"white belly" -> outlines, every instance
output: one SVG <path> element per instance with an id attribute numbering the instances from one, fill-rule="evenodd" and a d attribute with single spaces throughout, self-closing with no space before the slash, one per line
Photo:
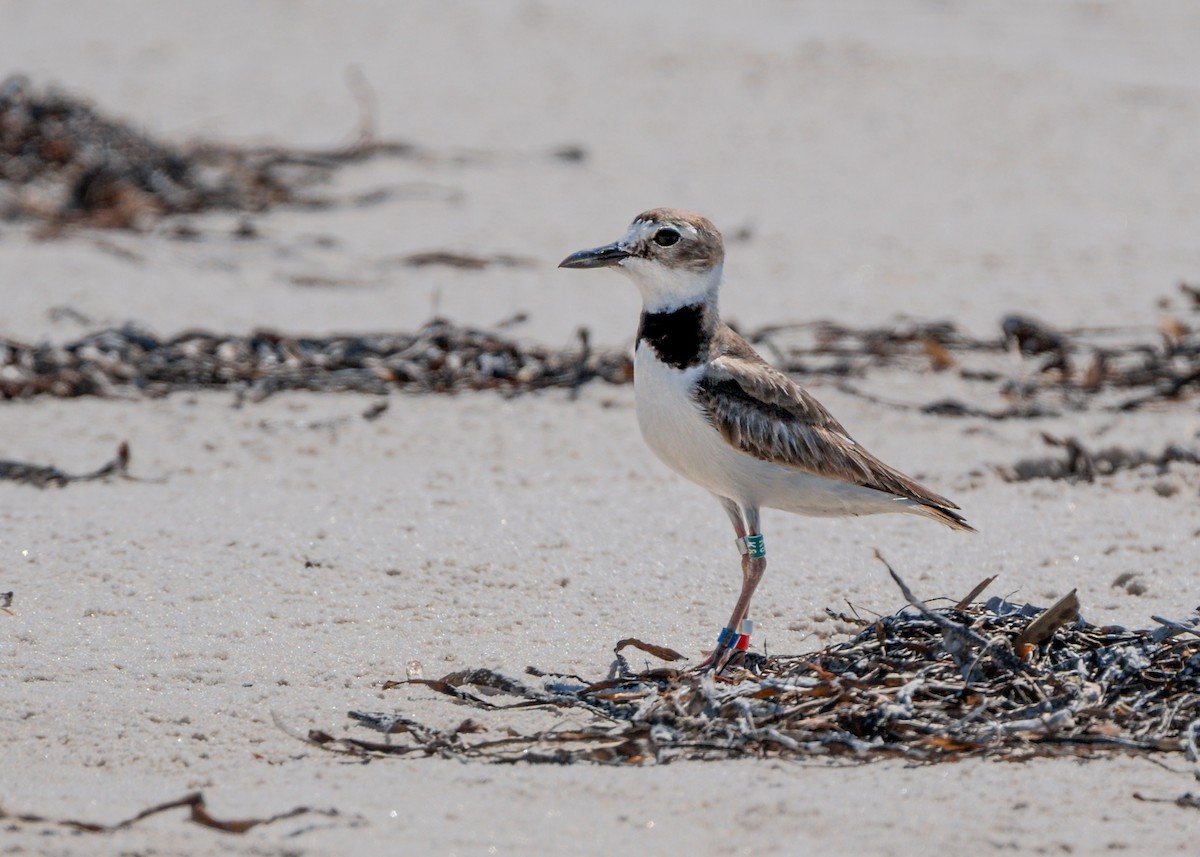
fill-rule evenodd
<path id="1" fill-rule="evenodd" d="M 745 507 L 769 507 L 812 516 L 839 516 L 911 511 L 906 502 L 874 490 L 829 480 L 786 466 L 757 459 L 730 447 L 694 403 L 691 392 L 704 366 L 677 370 L 658 362 L 651 347 L 641 342 L 635 353 L 635 398 L 639 426 L 646 444 L 670 468 L 714 494 L 732 500 Z"/>

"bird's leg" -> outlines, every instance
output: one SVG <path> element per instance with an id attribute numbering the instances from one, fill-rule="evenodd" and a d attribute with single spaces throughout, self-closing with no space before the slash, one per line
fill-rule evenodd
<path id="1" fill-rule="evenodd" d="M 766 563 L 764 545 L 761 537 L 748 536 L 745 540 L 752 543 L 742 557 L 743 575 L 743 582 L 740 594 L 730 619 L 728 627 L 736 629 L 747 619 L 750 603 L 755 591 L 765 572 Z"/>
<path id="2" fill-rule="evenodd" d="M 759 522 L 759 511 L 755 508 L 743 509 L 733 501 L 721 498 L 722 504 L 730 518 L 737 536 L 736 542 L 742 554 L 743 583 L 739 597 L 729 622 L 719 635 L 716 648 L 700 667 L 715 666 L 718 672 L 722 669 L 737 655 L 748 648 L 752 625 L 748 620 L 749 606 L 754 593 L 765 572 L 765 552 L 762 535 L 758 534 Z"/>
<path id="3" fill-rule="evenodd" d="M 735 527 L 738 536 L 736 542 L 742 554 L 743 585 L 728 627 L 739 629 L 740 624 L 747 619 L 751 600 L 756 588 L 764 573 L 766 564 L 764 542 L 760 530 L 760 517 L 758 508 L 749 507 L 739 510 L 744 523 L 742 528 Z"/>

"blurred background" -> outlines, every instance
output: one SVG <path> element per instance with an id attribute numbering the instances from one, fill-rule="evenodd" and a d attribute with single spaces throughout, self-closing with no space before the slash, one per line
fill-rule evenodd
<path id="1" fill-rule="evenodd" d="M 195 219 L 189 241 L 165 241 L 162 223 L 110 235 L 99 249 L 91 242 L 52 241 L 32 248 L 12 234 L 21 223 L 0 224 L 0 262 L 7 294 L 3 331 L 28 337 L 67 335 L 70 322 L 48 320 L 46 307 L 68 303 L 96 322 L 135 318 L 165 333 L 198 323 L 232 331 L 263 324 L 309 332 L 418 325 L 434 313 L 485 326 L 525 311 L 524 336 L 561 345 L 582 322 L 605 344 L 630 343 L 638 301 L 618 277 L 568 277 L 553 267 L 568 252 L 614 239 L 638 211 L 662 205 L 695 208 L 711 217 L 730 239 L 725 311 L 746 325 L 818 317 L 875 322 L 905 313 L 993 331 L 1002 313 L 1021 310 L 1062 325 L 1154 320 L 1153 300 L 1200 273 L 1193 218 L 1200 199 L 1199 8 L 1190 3 L 757 0 L 732 7 L 718 2 L 285 2 L 1 2 L 0 71 L 63 90 L 162 141 L 329 150 L 362 138 L 413 145 L 416 156 L 373 158 L 337 169 L 326 192 L 337 201 L 376 195 L 374 204 L 277 208 L 253 217 L 260 242 L 237 241 L 231 216 Z M 525 263 L 476 271 L 396 265 L 396 258 L 429 250 L 513 256 Z"/>

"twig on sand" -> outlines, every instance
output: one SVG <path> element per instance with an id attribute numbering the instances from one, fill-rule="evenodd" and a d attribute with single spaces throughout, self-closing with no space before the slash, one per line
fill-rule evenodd
<path id="1" fill-rule="evenodd" d="M 12 461 L 0 461 L 0 480 L 7 480 L 40 488 L 53 487 L 63 487 L 74 482 L 101 480 L 111 477 L 115 477 L 137 481 L 144 481 L 128 475 L 130 456 L 128 442 L 122 442 L 118 448 L 116 456 L 98 469 L 84 474 L 68 474 L 54 466 L 30 464 Z"/>
<path id="2" fill-rule="evenodd" d="M 242 834 L 256 827 L 267 825 L 306 814 L 316 814 L 332 817 L 340 816 L 337 810 L 321 810 L 302 806 L 267 817 L 238 819 L 218 819 L 209 813 L 202 792 L 195 792 L 176 799 L 157 804 L 141 811 L 129 818 L 113 824 L 104 824 L 73 819 L 54 818 L 28 813 L 12 813 L 0 808 L 0 819 L 13 823 L 49 825 L 66 827 L 82 833 L 111 833 L 127 829 L 148 818 L 175 809 L 185 807 L 189 808 L 189 820 L 196 824 L 232 834 Z"/>

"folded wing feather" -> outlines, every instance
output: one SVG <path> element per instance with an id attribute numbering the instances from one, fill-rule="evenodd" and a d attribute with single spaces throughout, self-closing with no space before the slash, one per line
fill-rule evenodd
<path id="1" fill-rule="evenodd" d="M 741 337 L 726 327 L 713 343 L 718 352 L 710 361 L 710 371 L 699 380 L 697 395 L 709 421 L 731 445 L 754 457 L 830 479 L 867 487 L 917 502 L 951 527 L 969 529 L 953 503 L 885 464 L 856 443 L 836 419 L 819 402 L 784 374 L 763 361 Z"/>

